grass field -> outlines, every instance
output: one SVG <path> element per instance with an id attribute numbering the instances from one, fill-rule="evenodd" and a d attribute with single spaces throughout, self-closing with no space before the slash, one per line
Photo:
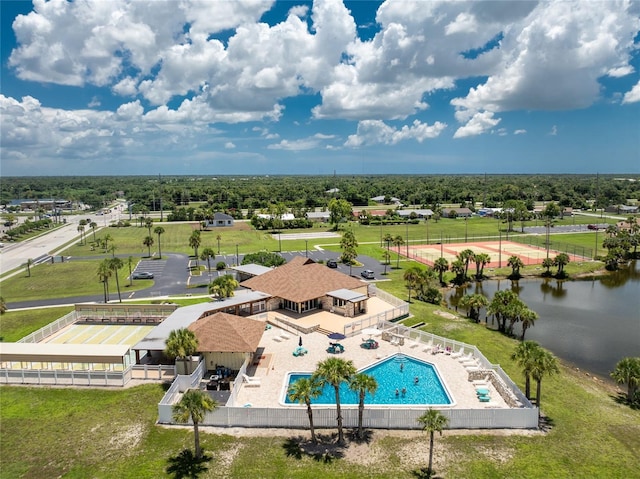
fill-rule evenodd
<path id="1" fill-rule="evenodd" d="M 111 478 L 163 478 L 168 459 L 193 446 L 192 428 L 168 428 L 156 426 L 157 404 L 163 393 L 161 385 L 147 385 L 121 390 L 0 387 L 0 406 L 2 462 L 0 478 L 78 477 Z M 619 403 L 616 389 L 609 383 L 564 366 L 559 375 L 543 379 L 542 408 L 552 426 L 546 434 L 514 434 L 502 432 L 468 431 L 464 434 L 448 431 L 436 439 L 435 466 L 439 477 L 474 478 L 638 478 L 637 459 L 640 454 L 640 412 Z M 255 432 L 243 437 L 200 431 L 203 448 L 213 457 L 208 471 L 199 478 L 342 478 L 415 478 L 426 465 L 428 435 L 412 432 L 402 437 L 375 431 L 369 443 L 361 445 L 352 444 L 342 457 L 326 463 L 296 452 L 295 437 L 307 434 L 303 430 L 289 435 L 270 432 L 265 438 Z M 463 319 L 452 321 L 435 314 L 436 307 L 415 301 L 411 306 L 415 322 L 426 321 L 425 330 L 477 345 L 491 362 L 498 363 L 523 388 L 523 379 L 509 356 L 517 341 Z M 403 270 L 395 270 L 388 275 L 394 280 L 378 286 L 402 298 L 406 292 L 401 278 Z"/>

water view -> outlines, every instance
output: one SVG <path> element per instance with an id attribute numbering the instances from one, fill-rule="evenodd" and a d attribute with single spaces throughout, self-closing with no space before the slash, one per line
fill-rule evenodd
<path id="1" fill-rule="evenodd" d="M 637 261 L 628 268 L 602 278 L 590 280 L 560 281 L 553 279 L 525 279 L 515 282 L 509 280 L 489 281 L 470 285 L 449 296 L 450 303 L 454 304 L 463 294 L 480 293 L 491 299 L 497 290 L 510 288 L 517 292 L 522 300 L 540 316 L 534 327 L 527 330 L 525 338 L 537 341 L 562 359 L 578 367 L 607 378 L 617 362 L 624 356 L 640 356 L 640 268 Z M 515 334 L 521 332 L 516 324 Z"/>

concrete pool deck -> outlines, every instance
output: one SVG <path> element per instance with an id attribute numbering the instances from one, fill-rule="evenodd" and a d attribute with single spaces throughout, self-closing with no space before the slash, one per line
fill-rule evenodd
<path id="1" fill-rule="evenodd" d="M 275 327 L 265 331 L 259 346 L 258 360 L 253 362 L 247 370 L 248 375 L 260 379 L 260 386 L 244 383 L 238 394 L 235 406 L 251 405 L 253 407 L 306 407 L 297 405 L 282 405 L 286 374 L 293 372 L 313 372 L 319 362 L 329 357 L 338 357 L 352 361 L 358 370 L 389 356 L 400 353 L 428 362 L 434 365 L 454 404 L 450 406 L 437 406 L 466 409 L 510 408 L 491 383 L 489 387 L 491 402 L 483 403 L 478 400 L 474 385 L 469 380 L 469 371 L 455 358 L 443 353 L 433 354 L 429 351 L 424 351 L 426 344 L 408 341 L 402 346 L 394 345 L 378 336 L 374 338 L 379 342 L 379 349 L 369 350 L 360 347 L 361 342 L 370 336 L 360 334 L 338 341 L 345 347 L 345 352 L 337 355 L 331 354 L 326 351 L 330 341 L 326 335 L 316 332 L 302 335 L 302 345 L 308 352 L 305 356 L 294 357 L 292 353 L 298 346 L 299 336 Z M 423 408 L 427 406 L 398 405 L 392 407 L 409 408 Z M 283 334 L 290 338 L 283 340 Z"/>

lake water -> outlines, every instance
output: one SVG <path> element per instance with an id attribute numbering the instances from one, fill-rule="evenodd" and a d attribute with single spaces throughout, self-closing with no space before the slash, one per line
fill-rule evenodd
<path id="1" fill-rule="evenodd" d="M 449 297 L 452 304 L 464 294 L 481 293 L 491 299 L 497 289 L 513 289 L 530 309 L 538 313 L 539 317 L 534 326 L 526 331 L 525 339 L 535 340 L 562 359 L 578 367 L 607 378 L 619 360 L 627 356 L 640 356 L 640 266 L 636 260 L 629 268 L 606 277 L 591 280 L 559 281 L 552 279 L 526 279 L 515 282 L 509 280 L 491 281 L 471 284 L 462 291 L 458 291 Z M 519 324 L 515 326 L 514 333 L 520 334 Z M 484 320 L 484 309 L 480 319 Z"/>

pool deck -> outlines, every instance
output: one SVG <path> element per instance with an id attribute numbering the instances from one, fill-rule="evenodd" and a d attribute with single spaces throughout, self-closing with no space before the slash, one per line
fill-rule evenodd
<path id="1" fill-rule="evenodd" d="M 369 350 L 360 347 L 361 342 L 370 336 L 359 334 L 339 341 L 345 348 L 344 353 L 336 355 L 326 352 L 330 341 L 326 335 L 317 332 L 301 335 L 303 347 L 309 351 L 305 356 L 294 357 L 292 353 L 298 346 L 299 336 L 274 327 L 265 331 L 259 346 L 260 358 L 257 365 L 253 362 L 247 371 L 248 375 L 261 379 L 259 386 L 244 383 L 237 397 L 235 406 L 250 405 L 254 407 L 306 407 L 297 405 L 282 405 L 285 378 L 289 372 L 313 372 L 319 362 L 333 356 L 352 361 L 358 370 L 389 356 L 400 353 L 426 361 L 434 365 L 454 404 L 447 407 L 467 409 L 502 408 L 509 407 L 493 386 L 489 385 L 491 401 L 483 403 L 478 400 L 474 386 L 469 380 L 469 372 L 457 359 L 443 353 L 433 354 L 429 351 L 424 351 L 426 344 L 408 341 L 402 346 L 394 345 L 378 336 L 374 338 L 379 344 L 379 349 Z M 393 407 L 411 408 L 426 406 L 414 406 L 400 405 Z M 282 339 L 283 334 L 289 335 L 289 339 Z M 369 406 L 373 407 L 390 407 L 388 406 Z"/>

